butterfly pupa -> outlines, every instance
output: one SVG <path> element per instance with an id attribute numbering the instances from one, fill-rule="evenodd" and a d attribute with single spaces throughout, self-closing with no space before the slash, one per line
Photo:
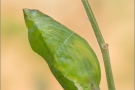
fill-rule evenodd
<path id="1" fill-rule="evenodd" d="M 65 90 L 100 90 L 99 86 L 100 82 L 101 75 L 99 62 L 97 57 L 96 55 L 86 40 L 85 40 L 81 37 L 75 33 L 72 35 L 70 35 L 74 32 L 68 29 L 68 28 L 56 21 L 52 18 L 47 15 L 44 14 L 38 10 L 32 9 L 34 10 L 27 9 L 23 9 L 25 22 L 28 29 L 28 37 L 30 45 L 34 52 L 35 52 L 44 58 L 44 59 L 47 63 L 51 71 L 55 77 L 64 89 Z M 67 37 L 71 36 L 70 37 L 70 38 Z"/>

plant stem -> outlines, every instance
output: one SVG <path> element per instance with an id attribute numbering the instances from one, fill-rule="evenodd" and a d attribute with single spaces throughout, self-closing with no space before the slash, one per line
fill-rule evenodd
<path id="1" fill-rule="evenodd" d="M 108 90 L 115 90 L 114 79 L 113 81 L 113 76 L 111 68 L 110 60 L 108 48 L 108 44 L 106 44 L 103 38 L 97 23 L 92 11 L 90 6 L 88 0 L 81 0 L 83 4 L 87 14 L 89 18 L 89 20 L 91 24 L 93 29 L 99 45 L 102 53 L 104 63 L 106 75 L 108 86 Z"/>

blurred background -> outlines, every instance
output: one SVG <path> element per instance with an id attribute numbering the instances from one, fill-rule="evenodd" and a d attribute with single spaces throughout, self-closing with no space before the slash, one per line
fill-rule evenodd
<path id="1" fill-rule="evenodd" d="M 1 0 L 1 24 L 2 28 L 1 33 L 1 90 L 64 90 L 59 84 L 50 71 L 45 61 L 40 56 L 33 52 L 29 44 L 28 39 L 28 31 L 25 24 L 22 9 L 25 8 L 33 9 L 37 9 L 50 16 L 72 30 L 74 30 L 79 27 L 81 23 L 83 23 L 87 16 L 83 6 L 80 0 Z M 134 90 L 134 0 L 89 0 L 90 4 L 92 8 L 98 23 L 102 33 L 105 40 L 109 45 L 110 56 L 114 79 L 117 90 Z M 75 33 L 77 33 L 87 40 L 96 53 L 98 57 L 100 63 L 102 75 L 101 78 L 101 82 L 100 86 L 101 90 L 108 90 L 107 87 L 106 79 L 103 61 L 100 50 L 89 21 L 88 21 Z"/>

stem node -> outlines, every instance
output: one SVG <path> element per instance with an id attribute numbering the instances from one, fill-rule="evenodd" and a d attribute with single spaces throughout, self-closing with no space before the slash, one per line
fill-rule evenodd
<path id="1" fill-rule="evenodd" d="M 103 49 L 108 49 L 109 44 L 108 43 L 104 43 L 102 46 Z"/>

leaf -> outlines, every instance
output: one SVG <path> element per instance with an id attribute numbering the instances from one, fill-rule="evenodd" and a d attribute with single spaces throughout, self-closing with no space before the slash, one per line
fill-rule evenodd
<path id="1" fill-rule="evenodd" d="M 64 89 L 65 90 L 99 90 L 100 79 L 101 75 L 99 63 L 96 55 L 92 49 L 86 41 L 81 37 L 75 33 L 73 35 L 73 32 L 61 24 L 50 17 L 37 10 L 33 9 L 34 10 L 27 9 L 23 9 L 26 25 L 28 29 L 28 36 L 30 44 L 33 50 L 34 51 L 45 59 L 46 63 L 47 62 L 50 69 L 53 74 Z"/>

